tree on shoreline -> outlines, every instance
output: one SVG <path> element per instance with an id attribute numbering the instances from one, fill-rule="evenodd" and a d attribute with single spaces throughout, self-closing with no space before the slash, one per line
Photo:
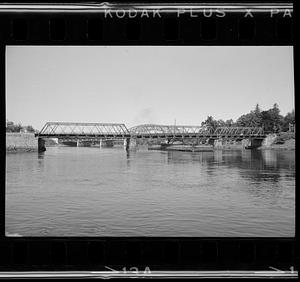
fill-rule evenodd
<path id="1" fill-rule="evenodd" d="M 20 132 L 24 131 L 32 133 L 36 132 L 35 131 L 35 129 L 30 125 L 26 126 L 22 126 L 21 123 L 16 124 L 12 123 L 14 122 L 8 121 L 6 123 L 6 132 Z"/>
<path id="2" fill-rule="evenodd" d="M 216 129 L 218 127 L 218 123 L 212 116 L 208 116 L 206 120 L 200 124 L 203 126 L 205 126 L 209 128 Z"/>
<path id="3" fill-rule="evenodd" d="M 224 121 L 223 119 L 215 120 L 212 116 L 208 116 L 206 120 L 200 124 L 203 126 L 206 126 L 214 129 L 217 127 L 227 127 L 231 126 L 246 127 L 263 127 L 266 132 L 270 132 L 274 133 L 283 132 L 289 131 L 291 127 L 295 125 L 295 113 L 294 109 L 290 112 L 285 115 L 287 116 L 281 116 L 279 107 L 277 103 L 275 103 L 272 108 L 262 111 L 258 103 L 253 110 L 248 113 L 242 115 L 234 122 L 232 119 Z"/>

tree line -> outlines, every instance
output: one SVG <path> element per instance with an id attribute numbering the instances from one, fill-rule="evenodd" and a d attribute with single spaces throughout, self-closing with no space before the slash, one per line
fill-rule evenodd
<path id="1" fill-rule="evenodd" d="M 6 132 L 25 132 L 23 131 L 33 133 L 36 131 L 31 125 L 24 126 L 20 123 L 18 123 L 16 124 L 10 121 L 7 121 L 6 124 Z"/>
<path id="2" fill-rule="evenodd" d="M 206 126 L 214 128 L 219 127 L 229 127 L 233 126 L 244 127 L 262 127 L 265 132 L 277 133 L 290 131 L 292 127 L 295 127 L 295 109 L 283 116 L 280 114 L 280 110 L 277 103 L 275 103 L 272 108 L 262 111 L 258 103 L 253 110 L 246 114 L 241 115 L 235 122 L 231 119 L 225 121 L 221 119 L 215 120 L 212 116 L 208 116 L 206 120 L 200 124 L 203 126 Z"/>

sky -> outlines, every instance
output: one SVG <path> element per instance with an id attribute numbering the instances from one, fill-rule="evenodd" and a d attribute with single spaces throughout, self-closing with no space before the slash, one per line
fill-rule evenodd
<path id="1" fill-rule="evenodd" d="M 210 115 L 216 119 L 233 120 L 255 108 L 257 102 L 262 110 L 269 109 L 277 102 L 283 116 L 294 108 L 294 87 L 293 48 L 289 46 L 173 46 L 6 46 L 6 119 L 24 125 L 31 125 L 39 131 L 47 121 L 75 122 L 124 123 L 129 127 L 147 123 L 170 124 L 187 125 L 199 125 Z"/>

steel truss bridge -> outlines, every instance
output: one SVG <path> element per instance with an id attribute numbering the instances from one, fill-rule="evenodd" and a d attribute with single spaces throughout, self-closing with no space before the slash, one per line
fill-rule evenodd
<path id="1" fill-rule="evenodd" d="M 263 129 L 259 127 L 218 127 L 215 129 L 205 126 L 199 126 L 177 125 L 165 125 L 148 124 L 140 125 L 130 128 L 129 130 L 133 138 L 202 138 L 200 137 L 214 139 L 230 137 L 228 138 L 247 138 L 254 137 L 258 139 L 265 138 L 265 135 Z"/>
<path id="2" fill-rule="evenodd" d="M 246 138 L 263 139 L 267 136 L 266 135 L 261 127 L 218 127 L 215 129 L 205 126 L 166 125 L 148 124 L 139 125 L 128 129 L 125 124 L 111 123 L 84 123 L 62 122 L 47 122 L 40 131 L 41 132 L 35 134 L 36 137 L 45 138 L 71 139 L 90 140 L 99 140 L 108 139 L 113 140 L 132 138 L 136 139 L 147 138 L 160 138 L 164 139 L 185 138 L 205 138 L 216 139 L 223 138 L 242 139 Z"/>
<path id="3" fill-rule="evenodd" d="M 124 124 L 106 123 L 84 123 L 62 122 L 47 122 L 40 131 L 39 133 L 35 134 L 35 136 L 47 138 L 55 138 L 67 140 L 68 139 L 74 140 L 75 139 L 86 140 L 115 139 L 121 139 L 130 138 L 131 136 L 130 132 Z"/>

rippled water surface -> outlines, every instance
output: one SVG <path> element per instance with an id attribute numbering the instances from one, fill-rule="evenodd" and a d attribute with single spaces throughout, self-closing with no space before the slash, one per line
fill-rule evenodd
<path id="1" fill-rule="evenodd" d="M 295 151 L 289 151 L 253 150 L 202 152 L 175 152 L 142 150 L 127 152 L 121 148 L 97 148 L 49 147 L 45 153 L 22 153 L 6 155 L 6 234 L 26 236 L 294 236 L 295 224 Z"/>

